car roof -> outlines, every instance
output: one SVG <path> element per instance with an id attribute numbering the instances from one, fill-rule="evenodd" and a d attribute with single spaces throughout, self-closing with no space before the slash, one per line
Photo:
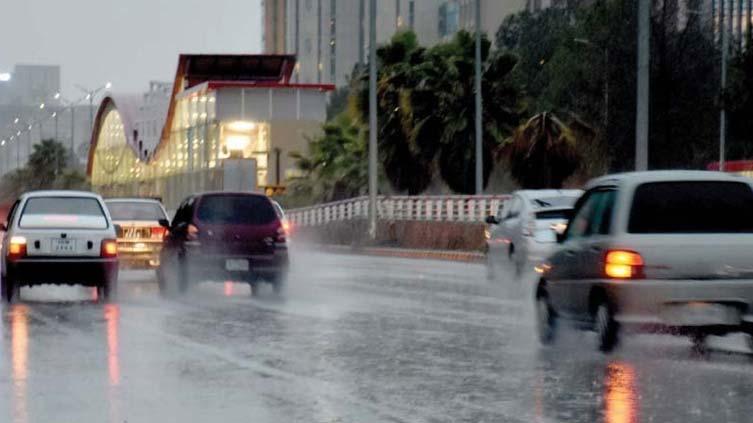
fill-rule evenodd
<path id="1" fill-rule="evenodd" d="M 514 194 L 519 195 L 528 200 L 533 200 L 541 198 L 556 197 L 579 197 L 584 191 L 577 189 L 543 189 L 541 190 L 519 190 L 514 192 Z"/>
<path id="2" fill-rule="evenodd" d="M 98 194 L 88 191 L 66 190 L 40 190 L 38 191 L 32 191 L 22 194 L 21 198 L 53 197 L 88 197 L 98 199 L 102 199 Z"/>
<path id="3" fill-rule="evenodd" d="M 269 199 L 267 195 L 260 193 L 244 191 L 208 191 L 206 192 L 202 192 L 194 195 L 194 197 L 212 196 L 219 195 L 237 195 L 254 196 L 261 197 Z"/>
<path id="4" fill-rule="evenodd" d="M 709 171 L 687 170 L 661 170 L 656 171 L 629 172 L 602 176 L 591 180 L 586 186 L 586 190 L 601 185 L 615 185 L 625 183 L 637 184 L 654 182 L 675 181 L 721 181 L 736 182 L 753 183 L 753 179 L 748 178 L 741 175 L 721 172 Z"/>
<path id="5" fill-rule="evenodd" d="M 147 198 L 136 198 L 120 197 L 118 198 L 107 198 L 103 200 L 106 202 L 136 202 L 149 203 L 153 203 L 162 204 L 159 200 Z"/>

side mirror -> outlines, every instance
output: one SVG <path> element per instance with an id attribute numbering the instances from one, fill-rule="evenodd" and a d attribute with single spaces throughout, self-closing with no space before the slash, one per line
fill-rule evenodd
<path id="1" fill-rule="evenodd" d="M 122 233 L 122 229 L 121 225 L 117 224 L 114 224 L 113 226 L 115 230 L 117 236 L 118 235 Z"/>
<path id="2" fill-rule="evenodd" d="M 158 220 L 158 224 L 162 227 L 168 229 L 170 228 L 170 224 L 169 220 L 163 218 Z"/>
<path id="3" fill-rule="evenodd" d="M 563 244 L 566 239 L 565 234 L 563 231 L 562 233 L 554 231 L 556 232 L 556 239 L 558 244 Z"/>
<path id="4" fill-rule="evenodd" d="M 8 225 L 7 220 L 6 222 L 0 223 L 0 231 L 3 232 L 7 232 L 8 229 Z"/>
<path id="5" fill-rule="evenodd" d="M 500 222 L 494 215 L 490 215 L 486 217 L 485 222 L 488 224 L 493 224 L 495 225 L 500 223 Z"/>

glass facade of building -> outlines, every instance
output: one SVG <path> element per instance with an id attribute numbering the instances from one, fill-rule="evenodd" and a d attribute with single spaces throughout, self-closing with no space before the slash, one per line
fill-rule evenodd
<path id="1" fill-rule="evenodd" d="M 161 193 L 219 189 L 221 184 L 219 170 L 224 159 L 254 159 L 256 163 L 256 184 L 260 187 L 267 186 L 270 147 L 269 124 L 265 122 L 237 121 L 219 121 L 216 117 L 217 101 L 215 92 L 205 90 L 187 93 L 176 99 L 172 124 L 169 132 L 148 159 L 140 158 L 135 147 L 129 144 L 123 119 L 115 104 L 111 103 L 103 112 L 95 149 L 92 156 L 92 183 L 97 190 L 108 195 L 157 195 Z M 174 184 L 181 184 L 180 189 L 174 189 Z"/>

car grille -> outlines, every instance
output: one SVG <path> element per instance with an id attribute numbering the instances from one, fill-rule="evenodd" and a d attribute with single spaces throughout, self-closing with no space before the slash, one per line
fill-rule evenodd
<path id="1" fill-rule="evenodd" d="M 121 228 L 118 234 L 118 238 L 131 239 L 143 239 L 151 237 L 151 228 L 147 227 L 121 227 Z"/>

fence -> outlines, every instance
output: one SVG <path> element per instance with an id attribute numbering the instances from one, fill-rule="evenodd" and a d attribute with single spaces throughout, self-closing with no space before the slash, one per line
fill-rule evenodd
<path id="1" fill-rule="evenodd" d="M 496 214 L 500 206 L 510 196 L 506 195 L 484 195 L 480 196 L 380 196 L 377 200 L 377 219 L 384 220 L 470 222 L 482 222 L 489 214 Z M 290 210 L 287 215 L 289 220 L 296 226 L 316 226 L 332 222 L 345 221 L 355 219 L 365 219 L 368 215 L 368 197 L 363 196 L 342 201 L 323 204 L 311 207 Z"/>

